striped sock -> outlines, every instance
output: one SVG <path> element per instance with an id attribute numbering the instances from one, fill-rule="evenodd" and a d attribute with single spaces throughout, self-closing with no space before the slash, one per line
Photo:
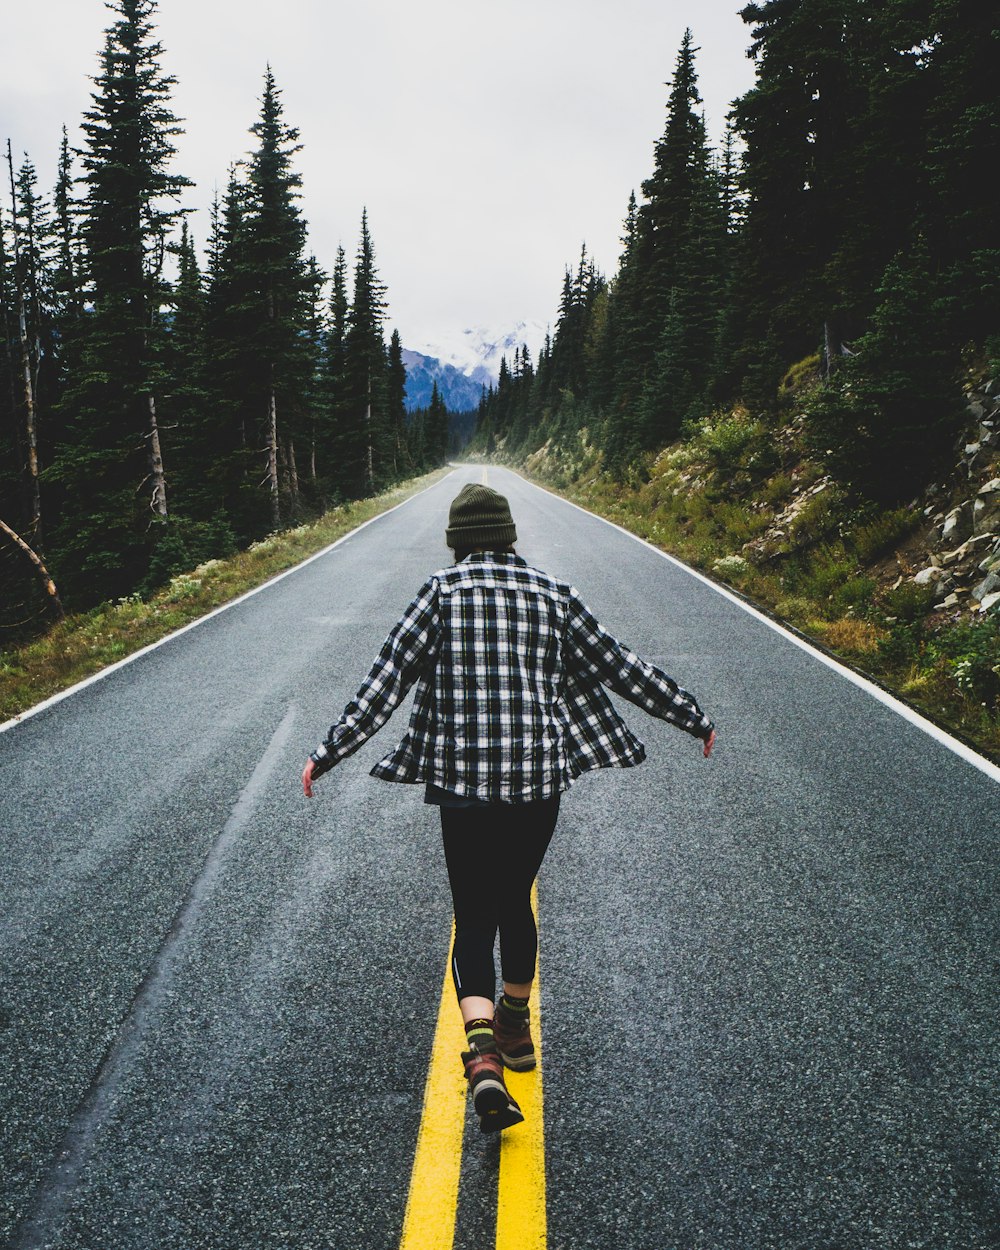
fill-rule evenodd
<path id="1" fill-rule="evenodd" d="M 466 1022 L 465 1027 L 466 1035 L 470 1048 L 473 1048 L 481 1054 L 495 1052 L 496 1046 L 492 1021 L 484 1018 L 479 1018 Z"/>
<path id="2" fill-rule="evenodd" d="M 523 1015 L 529 1011 L 529 999 L 513 996 L 505 992 L 500 999 L 501 1004 L 506 1010 Z"/>

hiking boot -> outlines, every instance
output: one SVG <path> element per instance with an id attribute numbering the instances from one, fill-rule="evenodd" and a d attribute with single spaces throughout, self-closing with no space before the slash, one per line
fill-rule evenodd
<path id="1" fill-rule="evenodd" d="M 482 1053 L 475 1046 L 468 1052 L 462 1052 L 462 1059 L 472 1095 L 475 1110 L 480 1119 L 480 1129 L 485 1133 L 496 1132 L 522 1122 L 524 1118 L 518 1105 L 509 1094 L 505 1086 L 502 1063 L 498 1054 L 494 1052 Z"/>
<path id="2" fill-rule="evenodd" d="M 493 1024 L 497 1048 L 504 1064 L 509 1068 L 516 1071 L 526 1071 L 536 1067 L 536 1055 L 530 1032 L 530 1016 L 528 1010 L 522 1013 L 509 1010 L 501 1000 L 496 1006 Z"/>

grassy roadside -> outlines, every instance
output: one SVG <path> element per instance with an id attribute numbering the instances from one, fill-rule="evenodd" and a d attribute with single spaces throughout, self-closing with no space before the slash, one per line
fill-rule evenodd
<path id="1" fill-rule="evenodd" d="M 260 585 L 322 549 L 365 522 L 381 514 L 443 478 L 451 470 L 446 468 L 407 482 L 380 495 L 334 508 L 312 523 L 269 536 L 230 558 L 209 561 L 186 574 L 181 574 L 146 601 L 137 596 L 102 604 L 87 612 L 69 616 L 42 637 L 20 647 L 0 652 L 0 724 L 19 715 L 29 708 Z"/>
<path id="2" fill-rule="evenodd" d="M 601 458 L 583 436 L 571 455 L 549 444 L 516 466 L 535 482 L 618 524 L 720 582 L 892 693 L 993 761 L 1000 761 L 1000 613 L 941 612 L 934 589 L 915 584 L 907 572 L 924 564 L 929 522 L 920 506 L 885 512 L 858 510 L 816 463 L 803 456 L 793 429 L 766 429 L 743 412 L 707 421 L 691 439 L 664 449 L 632 481 L 616 482 L 602 471 Z"/>

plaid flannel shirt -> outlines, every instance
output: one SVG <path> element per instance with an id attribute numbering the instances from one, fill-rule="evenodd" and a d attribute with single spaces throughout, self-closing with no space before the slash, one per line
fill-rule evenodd
<path id="1" fill-rule="evenodd" d="M 601 767 L 637 765 L 646 757 L 644 747 L 625 725 L 602 688 L 602 683 L 649 713 L 701 738 L 707 738 L 713 727 L 692 696 L 661 671 L 640 659 L 603 629 L 571 586 L 558 582 L 511 553 L 475 553 L 459 564 L 437 572 L 426 582 L 386 640 L 362 687 L 312 757 L 316 777 L 355 751 L 384 724 L 415 682 L 416 692 L 408 731 L 398 746 L 372 769 L 372 776 L 396 782 L 428 782 L 455 794 L 495 802 L 523 802 L 552 797 L 585 771 Z"/>

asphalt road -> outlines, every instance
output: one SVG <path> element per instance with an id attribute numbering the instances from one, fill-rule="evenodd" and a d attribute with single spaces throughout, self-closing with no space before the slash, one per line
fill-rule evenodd
<path id="1" fill-rule="evenodd" d="M 695 693 L 718 726 L 719 744 L 708 762 L 695 741 L 625 705 L 625 717 L 649 749 L 642 768 L 584 776 L 569 793 L 539 882 L 549 1248 L 560 1250 L 984 1250 L 1000 1246 L 997 782 L 767 625 L 638 542 L 500 469 L 488 481 L 510 496 L 524 557 L 575 584 L 604 625 Z M 464 468 L 283 580 L 0 735 L 0 1245 L 78 1250 L 387 1249 L 399 1244 L 448 941 L 450 910 L 435 817 L 416 788 L 374 781 L 367 770 L 403 734 L 408 708 L 304 800 L 298 779 L 304 759 L 356 688 L 394 620 L 429 572 L 448 561 L 442 538 L 450 498 L 482 470 Z M 466 1133 L 455 1250 L 493 1244 L 497 1142 Z"/>

